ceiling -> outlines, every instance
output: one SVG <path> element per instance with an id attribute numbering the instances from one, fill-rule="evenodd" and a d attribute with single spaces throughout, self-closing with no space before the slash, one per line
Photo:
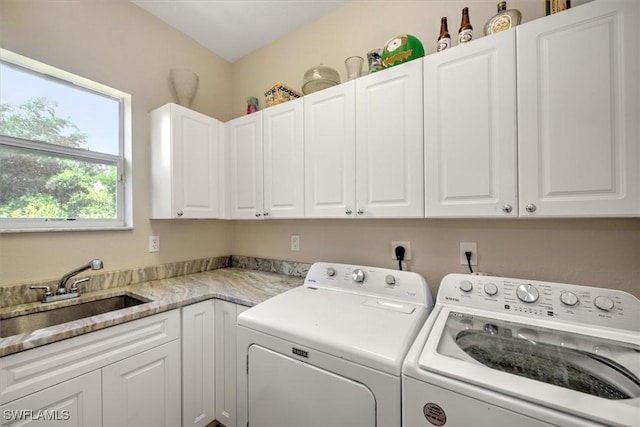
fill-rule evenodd
<path id="1" fill-rule="evenodd" d="M 262 47 L 317 19 L 343 5 L 347 0 L 129 0 L 198 42 L 211 51 L 228 61 L 233 62 Z"/>

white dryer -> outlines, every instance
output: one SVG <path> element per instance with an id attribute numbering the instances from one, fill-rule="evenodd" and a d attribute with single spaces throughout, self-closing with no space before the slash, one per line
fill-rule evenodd
<path id="1" fill-rule="evenodd" d="M 640 301 L 629 293 L 599 288 L 519 279 L 453 274 L 442 279 L 434 309 L 409 352 L 403 368 L 403 427 L 456 426 L 640 426 Z"/>
<path id="2" fill-rule="evenodd" d="M 401 426 L 401 367 L 407 352 L 433 306 L 433 299 L 425 280 L 418 274 L 406 271 L 338 264 L 315 263 L 311 267 L 303 285 L 272 298 L 239 315 L 237 333 L 238 425 L 254 427 Z"/>

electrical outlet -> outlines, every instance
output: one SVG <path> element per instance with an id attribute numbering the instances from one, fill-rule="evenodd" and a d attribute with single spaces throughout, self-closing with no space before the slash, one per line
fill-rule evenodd
<path id="1" fill-rule="evenodd" d="M 149 252 L 159 252 L 160 250 L 160 237 L 158 236 L 149 236 Z"/>
<path id="2" fill-rule="evenodd" d="M 405 248 L 405 253 L 404 260 L 411 260 L 411 249 L 410 242 L 408 241 L 392 241 L 391 244 L 391 258 L 395 260 L 397 259 L 395 251 L 396 247 L 401 246 Z"/>
<path id="3" fill-rule="evenodd" d="M 468 264 L 465 252 L 471 252 L 471 266 L 477 266 L 478 253 L 477 252 L 477 244 L 474 242 L 460 242 L 460 264 L 466 265 Z"/>
<path id="4" fill-rule="evenodd" d="M 300 249 L 300 236 L 298 235 L 291 235 L 291 250 L 294 251 L 299 251 Z"/>

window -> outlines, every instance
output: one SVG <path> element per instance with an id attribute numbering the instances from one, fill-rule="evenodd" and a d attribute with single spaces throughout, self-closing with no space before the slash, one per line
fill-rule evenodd
<path id="1" fill-rule="evenodd" d="M 5 50 L 0 50 L 0 231 L 11 231 L 127 228 L 131 226 L 131 189 L 127 179 L 130 174 L 130 102 L 130 95 Z"/>

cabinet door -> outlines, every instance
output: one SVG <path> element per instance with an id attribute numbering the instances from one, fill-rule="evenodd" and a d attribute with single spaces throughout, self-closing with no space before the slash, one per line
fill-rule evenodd
<path id="1" fill-rule="evenodd" d="M 596 1 L 517 27 L 518 71 L 518 137 L 519 161 L 520 214 L 526 216 L 603 216 L 636 215 L 640 212 L 639 140 L 639 105 L 640 94 L 638 74 L 639 4 L 635 1 L 613 1 Z"/>
<path id="2" fill-rule="evenodd" d="M 355 216 L 355 82 L 352 81 L 302 97 L 304 101 L 305 151 L 305 216 L 325 218 L 347 218 Z"/>
<path id="3" fill-rule="evenodd" d="M 228 184 L 230 188 L 229 207 L 229 214 L 232 219 L 252 219 L 261 218 L 263 213 L 263 162 L 262 139 L 262 112 L 258 112 L 229 121 L 227 125 L 228 148 Z"/>
<path id="4" fill-rule="evenodd" d="M 356 214 L 361 217 L 424 217 L 423 141 L 423 109 L 422 60 L 415 60 L 360 78 L 356 79 Z"/>
<path id="5" fill-rule="evenodd" d="M 204 427 L 215 419 L 215 367 L 214 334 L 215 325 L 214 312 L 215 300 L 208 300 L 182 308 L 182 399 L 183 405 L 182 409 L 183 427 Z"/>
<path id="6" fill-rule="evenodd" d="M 175 340 L 105 367 L 102 371 L 103 391 L 103 426 L 124 427 L 128 426 L 135 427 L 172 427 L 181 425 L 180 345 L 180 340 Z"/>
<path id="7" fill-rule="evenodd" d="M 167 104 L 151 113 L 152 160 L 151 165 L 151 192 L 152 218 L 216 218 L 220 216 L 219 190 L 220 182 L 219 153 L 219 132 L 220 122 L 212 118 L 175 104 Z"/>
<path id="8" fill-rule="evenodd" d="M 515 30 L 512 29 L 425 57 L 424 62 L 424 106 L 426 217 L 488 217 L 517 216 L 516 137 L 516 75 Z"/>
<path id="9" fill-rule="evenodd" d="M 216 377 L 216 419 L 227 427 L 236 427 L 237 423 L 236 394 L 236 321 L 238 315 L 248 308 L 228 302 L 220 300 L 215 300 L 215 315 Z"/>
<path id="10" fill-rule="evenodd" d="M 303 124 L 303 99 L 291 101 L 263 110 L 263 150 L 264 190 L 264 207 L 263 216 L 277 218 L 300 218 L 304 216 L 304 157 Z"/>
<path id="11" fill-rule="evenodd" d="M 102 425 L 102 398 L 100 369 L 69 380 L 1 406 L 0 411 L 3 415 L 0 419 L 0 426 L 18 425 L 23 426 L 75 426 L 98 427 Z"/>

